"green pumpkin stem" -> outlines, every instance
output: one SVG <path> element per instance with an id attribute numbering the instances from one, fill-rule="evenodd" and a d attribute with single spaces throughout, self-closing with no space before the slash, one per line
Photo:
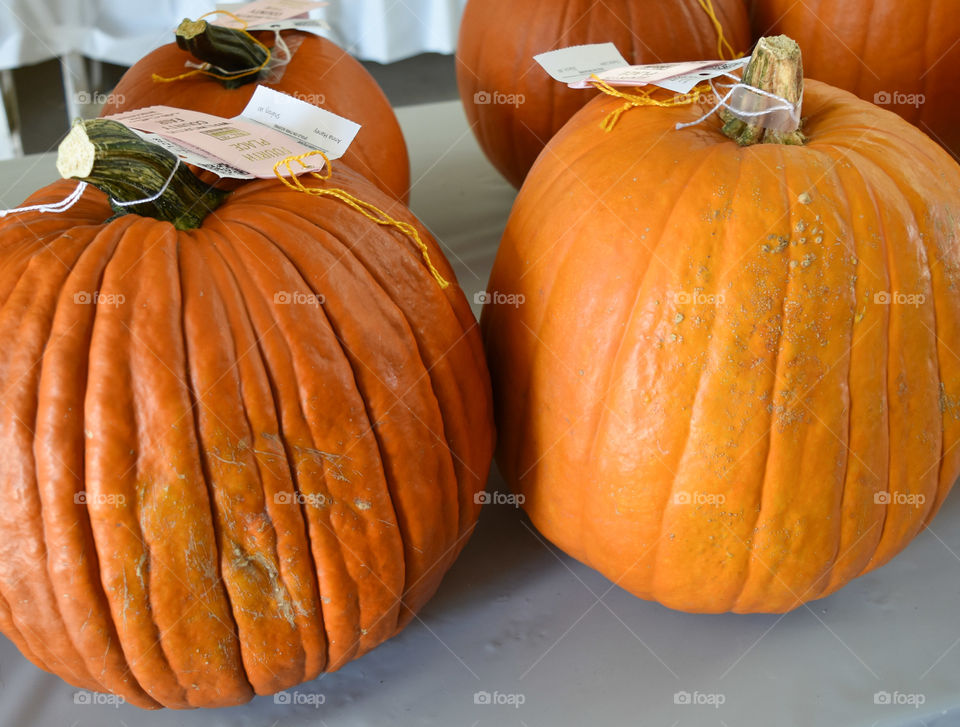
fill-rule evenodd
<path id="1" fill-rule="evenodd" d="M 250 35 L 240 30 L 209 23 L 203 19 L 195 21 L 184 19 L 176 29 L 175 36 L 178 47 L 191 53 L 196 59 L 210 64 L 228 73 L 240 73 L 260 67 L 266 59 L 267 53 L 262 47 L 253 42 Z M 262 71 L 228 79 L 215 78 L 225 87 L 231 89 L 256 81 L 263 75 Z"/>
<path id="2" fill-rule="evenodd" d="M 58 148 L 57 168 L 63 178 L 75 178 L 93 185 L 110 197 L 112 207 L 118 216 L 131 213 L 170 222 L 180 230 L 198 228 L 205 217 L 226 198 L 227 193 L 216 189 L 198 179 L 183 165 L 177 167 L 177 158 L 172 152 L 142 139 L 121 123 L 107 119 L 95 119 L 76 123 Z M 151 197 L 162 189 L 166 183 L 166 189 L 155 201 L 120 207 L 113 202 L 129 202 Z"/>
<path id="3" fill-rule="evenodd" d="M 800 101 L 803 91 L 803 71 L 801 50 L 798 44 L 789 37 L 781 35 L 762 38 L 758 41 L 751 58 L 743 73 L 742 82 L 776 95 L 792 103 Z M 721 115 L 725 122 L 722 132 L 742 146 L 763 143 L 802 145 L 805 140 L 798 127 L 788 131 L 776 131 L 735 117 L 728 111 L 724 110 Z M 758 110 L 762 106 L 758 98 Z"/>

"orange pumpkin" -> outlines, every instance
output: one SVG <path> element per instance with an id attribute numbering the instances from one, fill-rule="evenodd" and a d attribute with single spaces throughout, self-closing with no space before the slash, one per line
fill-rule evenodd
<path id="1" fill-rule="evenodd" d="M 466 5 L 460 31 L 456 61 L 458 87 L 468 120 L 489 161 L 514 185 L 518 188 L 544 145 L 593 95 L 580 90 L 572 90 L 550 78 L 532 58 L 539 53 L 574 45 L 613 42 L 627 61 L 637 64 L 719 58 L 721 51 L 715 26 L 699 0 L 610 0 L 598 3 L 591 0 L 471 0 Z M 750 41 L 749 24 L 744 0 L 711 0 L 726 40 L 735 51 L 747 51 Z"/>
<path id="2" fill-rule="evenodd" d="M 179 43 L 166 44 L 148 54 L 126 72 L 110 95 L 101 115 L 106 115 L 153 105 L 169 105 L 229 118 L 240 114 L 250 99 L 258 83 L 309 102 L 360 124 L 361 128 L 342 161 L 399 200 L 406 202 L 409 198 L 409 161 L 405 142 L 398 122 L 389 102 L 376 82 L 361 64 L 333 42 L 313 34 L 285 31 L 283 36 L 292 47 L 299 43 L 279 79 L 271 82 L 270 69 L 239 79 L 248 82 L 233 87 L 236 81 L 225 85 L 220 79 L 200 74 L 168 82 L 157 81 L 153 77 L 173 78 L 186 72 L 185 61 L 198 59 L 235 70 L 257 67 L 261 50 L 240 32 L 209 24 L 202 20 L 182 23 L 177 36 Z M 266 45 L 272 44 L 273 33 L 259 32 L 253 34 Z M 190 37 L 184 41 L 185 27 L 191 31 Z"/>
<path id="3" fill-rule="evenodd" d="M 2 472 L 0 479 L 0 628 L 33 663 L 84 689 L 114 692 L 139 707 L 210 707 L 236 704 L 298 684 L 360 656 L 402 629 L 435 590 L 475 524 L 492 450 L 492 404 L 479 333 L 468 302 L 456 284 L 442 290 L 408 237 L 373 222 L 337 199 L 308 197 L 269 180 L 251 181 L 229 195 L 207 188 L 181 168 L 162 197 L 115 218 L 104 194 L 89 188 L 72 208 L 59 214 L 19 213 L 0 222 L 0 364 Z M 60 169 L 85 177 L 119 199 L 140 198 L 168 177 L 173 163 L 99 119 L 74 130 L 61 147 Z M 383 207 L 390 199 L 358 174 L 339 166 L 328 184 Z M 416 227 L 445 279 L 453 274 L 430 235 L 406 210 L 396 216 Z M 28 204 L 60 201 L 76 183 L 61 181 L 35 193 Z M 82 152 L 92 144 L 97 154 L 90 168 Z"/>
<path id="4" fill-rule="evenodd" d="M 697 120 L 703 107 L 637 108 L 625 112 L 610 134 L 599 126 L 623 101 L 605 96 L 595 98 L 556 135 L 536 163 L 516 200 L 496 258 L 481 321 L 494 386 L 499 470 L 519 494 L 535 526 L 558 546 L 642 598 L 690 612 L 782 612 L 824 595 L 893 558 L 934 516 L 960 472 L 960 169 L 940 147 L 901 118 L 829 85 L 809 80 L 803 101 L 804 145 L 768 143 L 740 146 L 727 138 L 717 117 L 678 131 L 674 125 Z"/>
<path id="5" fill-rule="evenodd" d="M 806 0 L 802 2 L 787 0 L 752 0 L 752 23 L 756 36 L 783 32 L 798 41 L 804 53 L 807 75 L 847 90 L 897 113 L 920 128 L 960 159 L 960 9 L 953 0 L 877 0 L 870 2 L 845 2 L 841 0 Z"/>

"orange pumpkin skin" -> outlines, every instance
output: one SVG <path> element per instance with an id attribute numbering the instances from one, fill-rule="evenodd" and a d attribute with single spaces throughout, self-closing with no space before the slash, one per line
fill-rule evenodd
<path id="1" fill-rule="evenodd" d="M 698 118 L 700 107 L 632 109 L 609 134 L 599 131 L 601 120 L 622 102 L 604 96 L 591 101 L 551 142 L 518 194 L 488 285 L 506 303 L 485 305 L 481 321 L 494 387 L 499 437 L 497 463 L 538 529 L 558 546 L 639 597 L 691 612 L 782 612 L 824 595 L 891 559 L 932 519 L 960 471 L 960 329 L 960 169 L 938 145 L 901 119 L 834 87 L 809 80 L 804 103 L 806 146 L 739 146 L 722 135 L 717 117 L 681 131 L 673 125 Z"/>
<path id="2" fill-rule="evenodd" d="M 718 38 L 715 28 L 697 0 L 680 0 L 668 3 L 661 0 L 615 0 L 597 3 L 589 0 L 471 0 L 466 5 L 461 26 L 456 57 L 457 83 L 468 121 L 488 159 L 513 186 L 519 187 L 534 161 L 549 140 L 594 94 L 571 89 L 553 79 L 532 59 L 539 53 L 575 45 L 612 42 L 628 62 L 638 64 L 718 58 Z M 713 0 L 713 6 L 728 41 L 736 51 L 748 51 L 750 40 L 749 20 L 743 0 Z M 512 95 L 516 104 L 504 98 Z"/>
<path id="3" fill-rule="evenodd" d="M 407 149 L 401 129 L 389 102 L 377 83 L 361 64 L 332 41 L 306 33 L 278 82 L 261 84 L 321 107 L 360 124 L 362 128 L 341 160 L 405 204 L 409 199 L 410 175 Z M 215 79 L 199 75 L 171 82 L 155 82 L 152 74 L 170 78 L 189 70 L 183 64 L 193 56 L 171 43 L 152 51 L 128 70 L 110 95 L 101 115 L 107 115 L 154 105 L 164 105 L 193 110 L 227 118 L 239 115 L 250 100 L 257 83 L 249 83 L 234 89 L 226 89 Z M 273 33 L 255 33 L 262 42 L 271 45 Z M 283 36 L 290 42 L 291 33 Z"/>
<path id="4" fill-rule="evenodd" d="M 785 0 L 753 0 L 751 12 L 755 37 L 783 33 L 795 39 L 802 48 L 805 75 L 845 89 L 898 114 L 920 128 L 960 160 L 960 42 L 960 15 L 957 4 L 951 0 L 845 2 L 834 0 L 807 0 L 799 4 Z"/>
<path id="5" fill-rule="evenodd" d="M 400 631 L 429 597 L 473 530 L 492 453 L 492 403 L 480 336 L 469 305 L 455 284 L 441 291 L 408 238 L 370 222 L 339 201 L 294 193 L 271 180 L 245 184 L 195 230 L 178 232 L 170 224 L 130 214 L 104 224 L 111 213 L 102 194 L 91 188 L 73 208 L 59 215 L 18 214 L 0 222 L 0 381 L 4 404 L 0 417 L 2 511 L 0 522 L 0 628 L 35 664 L 84 689 L 113 692 L 142 707 L 211 707 L 238 704 L 335 670 Z M 382 208 L 390 198 L 340 164 L 330 182 Z M 443 276 L 452 281 L 452 271 L 426 230 L 407 211 L 396 216 L 417 226 Z M 59 182 L 35 193 L 29 203 L 60 201 L 76 184 Z"/>

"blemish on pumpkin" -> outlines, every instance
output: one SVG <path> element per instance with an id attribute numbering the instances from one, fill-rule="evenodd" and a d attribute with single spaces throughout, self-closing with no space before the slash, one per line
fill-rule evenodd
<path id="1" fill-rule="evenodd" d="M 808 205 L 812 203 L 812 199 L 810 194 L 806 192 L 802 192 L 798 197 L 798 202 L 805 205 Z"/>
<path id="2" fill-rule="evenodd" d="M 368 510 L 373 506 L 370 502 L 363 500 L 357 497 L 354 501 L 354 505 L 360 510 Z"/>

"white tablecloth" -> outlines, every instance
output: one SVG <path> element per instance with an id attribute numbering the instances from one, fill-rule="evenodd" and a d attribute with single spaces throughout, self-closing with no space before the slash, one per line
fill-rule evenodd
<path id="1" fill-rule="evenodd" d="M 834 595 L 786 615 L 694 615 L 674 612 L 626 593 L 595 572 L 549 547 L 515 508 L 487 505 L 475 535 L 421 616 L 399 636 L 341 670 L 291 690 L 291 701 L 324 703 L 280 704 L 264 696 L 243 707 L 203 712 L 143 712 L 133 707 L 75 705 L 73 688 L 30 665 L 7 640 L 0 636 L 0 727 L 361 727 L 368 725 L 435 727 L 605 727 L 609 725 L 745 727 L 956 727 L 960 722 L 960 491 L 950 498 L 932 526 L 890 564 L 856 581 Z M 442 243 L 470 300 L 484 286 L 514 194 L 481 155 L 457 103 L 398 109 L 413 161 L 413 209 Z M 0 163 L 0 207 L 14 206 L 31 190 L 56 176 L 51 155 Z M 722 695 L 721 706 L 676 704 L 687 693 L 694 699 Z M 475 704 L 486 693 L 523 705 Z M 489 488 L 506 491 L 502 479 L 494 470 Z"/>
<path id="2" fill-rule="evenodd" d="M 195 18 L 217 6 L 215 0 L 0 0 L 0 69 L 14 68 L 75 52 L 97 60 L 129 65 L 157 46 L 171 41 L 173 29 L 185 17 Z M 359 58 L 387 63 L 426 51 L 449 53 L 454 51 L 460 15 L 466 0 L 330 0 L 330 6 L 314 12 L 315 17 L 325 18 L 331 26 L 331 37 Z"/>

